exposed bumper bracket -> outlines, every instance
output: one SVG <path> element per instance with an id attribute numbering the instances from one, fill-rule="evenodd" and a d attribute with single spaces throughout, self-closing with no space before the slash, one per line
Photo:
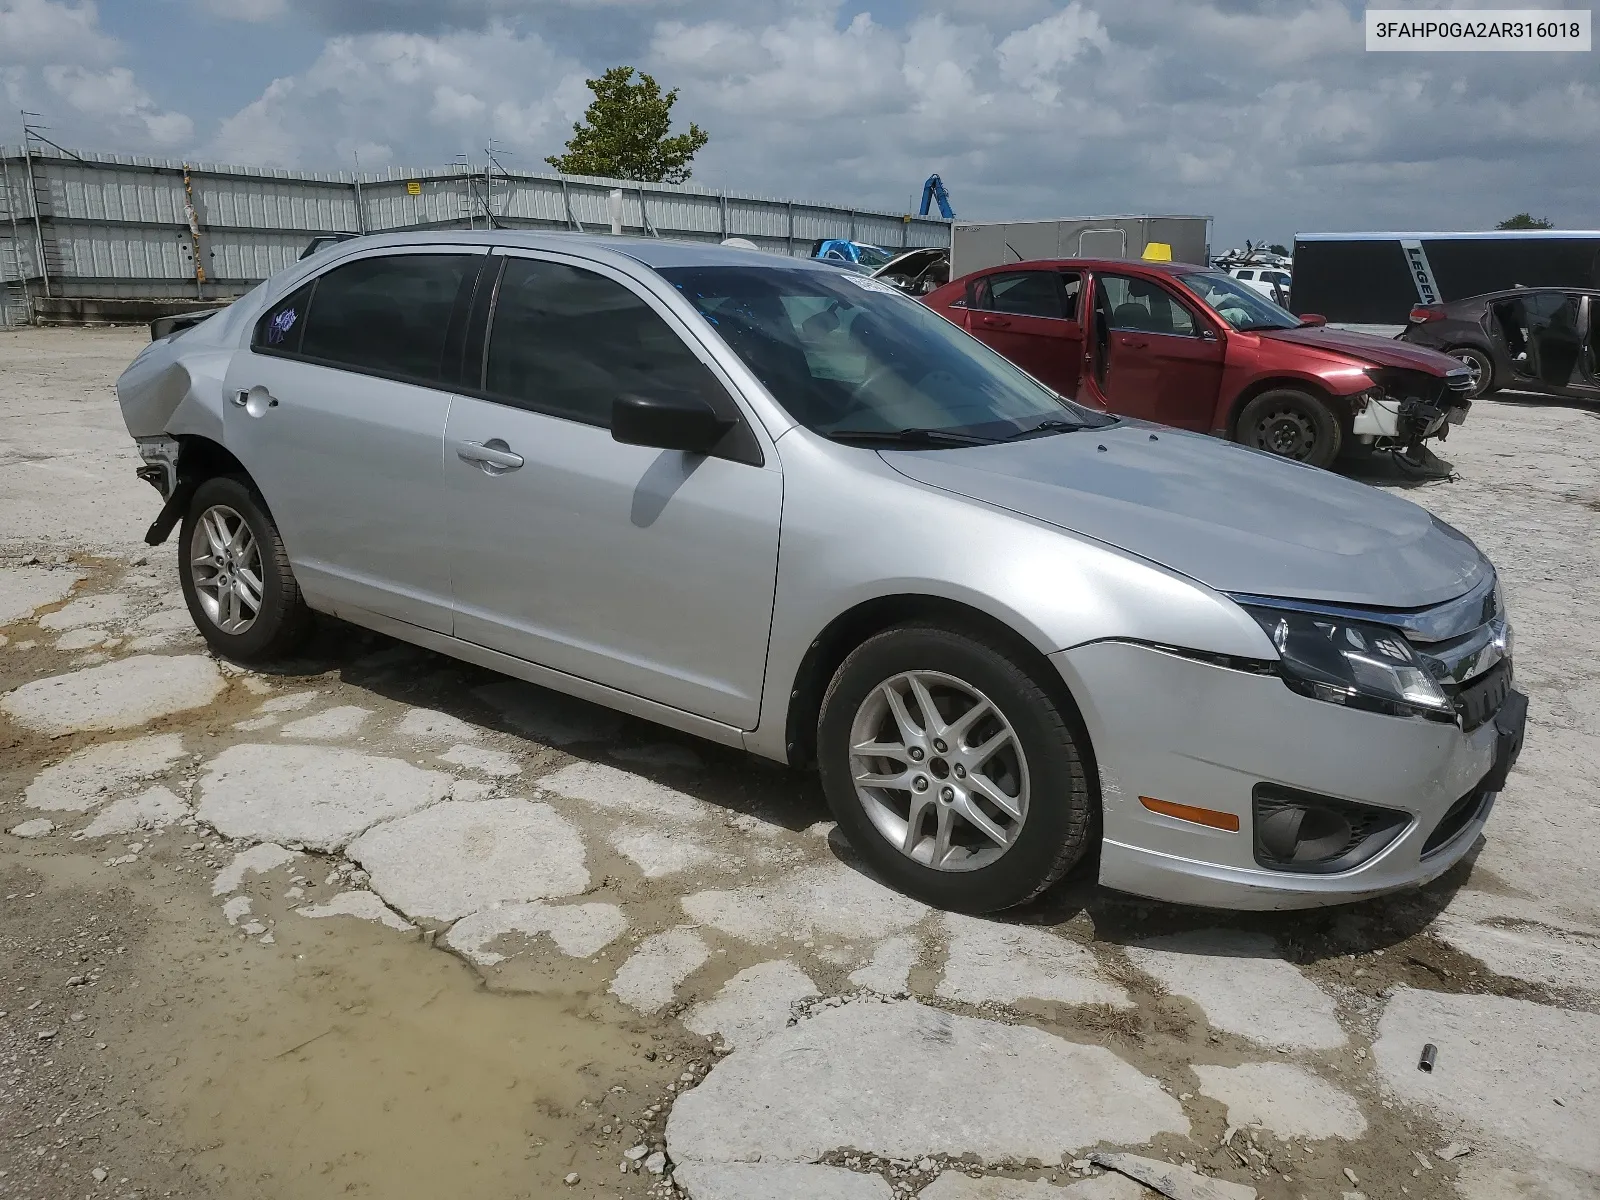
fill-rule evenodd
<path id="1" fill-rule="evenodd" d="M 153 546 L 161 544 L 167 539 L 186 511 L 197 487 L 195 480 L 182 477 L 173 489 L 155 520 L 147 530 L 144 539 L 147 544 Z"/>

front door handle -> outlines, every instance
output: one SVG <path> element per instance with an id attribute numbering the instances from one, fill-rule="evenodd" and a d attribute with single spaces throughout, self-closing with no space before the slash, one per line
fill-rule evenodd
<path id="1" fill-rule="evenodd" d="M 985 316 L 980 318 L 980 324 L 992 328 L 1008 328 L 1010 325 L 1010 321 L 1003 318 L 990 316 Z"/>
<path id="2" fill-rule="evenodd" d="M 483 443 L 468 441 L 457 443 L 457 455 L 462 461 L 478 466 L 487 474 L 496 475 L 518 469 L 524 465 L 524 457 L 511 451 L 504 440 L 496 438 Z"/>

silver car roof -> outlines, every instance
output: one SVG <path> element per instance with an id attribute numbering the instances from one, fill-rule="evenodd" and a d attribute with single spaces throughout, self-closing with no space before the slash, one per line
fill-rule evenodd
<path id="1" fill-rule="evenodd" d="M 557 251 L 602 261 L 617 255 L 625 257 L 652 268 L 720 266 L 784 267 L 834 272 L 838 269 L 810 259 L 722 245 L 718 243 L 580 233 L 515 230 L 436 230 L 419 232 L 371 234 L 339 242 L 333 248 L 344 254 L 389 247 L 452 244 Z"/>

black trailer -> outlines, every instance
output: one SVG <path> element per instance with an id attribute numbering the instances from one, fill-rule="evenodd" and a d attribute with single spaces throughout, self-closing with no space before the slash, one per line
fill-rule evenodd
<path id="1" fill-rule="evenodd" d="M 1600 287 L 1600 231 L 1536 231 L 1335 233 L 1297 234 L 1295 239 L 1290 307 L 1295 314 L 1318 313 L 1337 323 L 1403 326 L 1413 305 L 1445 302 L 1517 287 Z"/>

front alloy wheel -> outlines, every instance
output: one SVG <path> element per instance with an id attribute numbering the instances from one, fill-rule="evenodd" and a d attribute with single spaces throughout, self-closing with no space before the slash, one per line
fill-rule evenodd
<path id="1" fill-rule="evenodd" d="M 1045 660 L 1030 654 L 1027 645 L 984 632 L 916 623 L 888 629 L 867 639 L 843 660 L 823 697 L 817 729 L 817 760 L 828 804 L 853 849 L 878 878 L 931 905 L 971 913 L 991 912 L 1029 901 L 1081 859 L 1095 835 L 1098 800 L 1086 733 L 1068 692 Z"/>
<path id="2" fill-rule="evenodd" d="M 968 871 L 991 864 L 1013 846 L 1028 816 L 1029 796 L 1028 762 L 1013 728 L 985 694 L 965 681 L 941 672 L 913 671 L 894 676 L 875 687 L 858 707 L 851 731 L 851 771 L 858 799 L 877 831 L 900 852 L 921 865 L 943 871 Z"/>

